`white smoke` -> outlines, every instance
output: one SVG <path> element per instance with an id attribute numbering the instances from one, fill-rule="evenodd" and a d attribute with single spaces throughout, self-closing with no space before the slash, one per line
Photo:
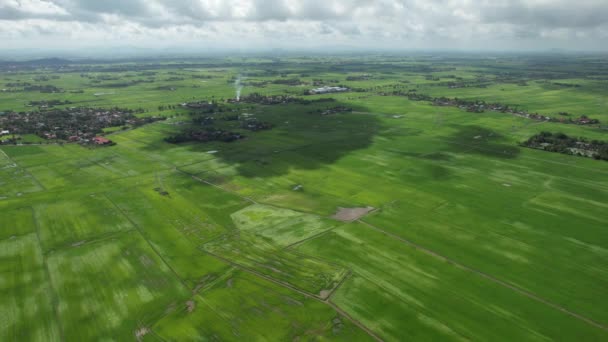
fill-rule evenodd
<path id="1" fill-rule="evenodd" d="M 234 86 L 236 90 L 236 97 L 235 97 L 237 101 L 240 101 L 240 97 L 241 93 L 243 87 L 241 83 L 242 77 L 243 76 L 239 74 L 234 83 Z"/>

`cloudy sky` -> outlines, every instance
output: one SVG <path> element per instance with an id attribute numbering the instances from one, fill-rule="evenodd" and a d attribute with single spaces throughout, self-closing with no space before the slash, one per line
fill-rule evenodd
<path id="1" fill-rule="evenodd" d="M 188 47 L 203 50 L 209 48 L 230 48 L 251 49 L 285 48 L 428 49 L 466 49 L 525 50 L 554 48 L 580 50 L 608 50 L 608 0 L 314 0 L 0 0 L 0 50 L 39 47 L 56 48 L 107 47 L 127 46 L 140 47 Z"/>

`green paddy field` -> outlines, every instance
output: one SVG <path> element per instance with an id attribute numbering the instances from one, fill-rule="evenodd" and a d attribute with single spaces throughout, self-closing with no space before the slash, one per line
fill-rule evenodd
<path id="1" fill-rule="evenodd" d="M 421 56 L 339 56 L 311 58 L 212 60 L 201 66 L 182 67 L 178 61 L 127 64 L 121 71 L 103 70 L 116 64 L 98 64 L 87 74 L 128 80 L 151 78 L 150 82 L 115 88 L 92 82 L 78 70 L 39 69 L 0 73 L 0 83 L 27 81 L 58 86 L 66 93 L 0 92 L 0 111 L 30 111 L 29 100 L 72 100 L 72 106 L 143 108 L 146 115 L 163 115 L 169 119 L 129 130 L 110 129 L 107 136 L 116 146 L 95 148 L 25 136 L 19 145 L 0 145 L 0 341 L 289 341 L 336 340 L 608 341 L 608 162 L 520 147 L 520 143 L 542 130 L 608 141 L 608 60 L 604 56 L 586 57 L 500 57 L 496 59 L 466 56 L 438 59 Z M 233 78 L 243 74 L 243 96 L 253 93 L 302 95 L 315 80 L 328 85 L 342 84 L 359 91 L 311 96 L 306 99 L 332 97 L 335 103 L 263 105 L 241 103 L 224 105 L 237 113 L 250 113 L 275 125 L 272 130 L 245 133 L 248 138 L 234 142 L 168 144 L 164 139 L 191 124 L 189 110 L 158 108 L 190 101 L 233 98 Z M 387 89 L 414 89 L 423 94 L 505 103 L 553 117 L 564 111 L 599 119 L 601 124 L 589 126 L 543 122 L 498 112 L 471 113 L 454 107 L 441 107 L 402 96 L 382 96 Z M 449 88 L 440 84 L 455 78 L 488 82 L 486 87 Z M 367 215 L 341 220 L 340 209 L 374 207 Z M 351 107 L 354 111 L 322 116 L 317 110 L 339 105 Z M 302 85 L 272 84 L 273 79 L 300 78 Z M 55 74 L 59 78 L 34 82 L 32 77 Z M 149 66 L 154 76 L 138 75 Z M 268 82 L 264 87 L 249 84 Z"/>

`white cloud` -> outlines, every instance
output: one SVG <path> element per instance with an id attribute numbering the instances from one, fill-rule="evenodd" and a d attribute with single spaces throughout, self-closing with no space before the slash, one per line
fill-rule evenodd
<path id="1" fill-rule="evenodd" d="M 207 43 L 233 46 L 262 43 L 274 46 L 309 46 L 322 43 L 364 47 L 417 47 L 516 48 L 520 45 L 568 47 L 602 46 L 598 42 L 606 43 L 608 27 L 608 0 L 579 0 L 575 2 L 563 0 L 296 0 L 34 0 L 0 0 L 0 37 L 14 44 L 26 45 L 38 40 L 56 44 L 77 45 L 87 39 L 93 42 L 151 45 L 202 40 Z"/>

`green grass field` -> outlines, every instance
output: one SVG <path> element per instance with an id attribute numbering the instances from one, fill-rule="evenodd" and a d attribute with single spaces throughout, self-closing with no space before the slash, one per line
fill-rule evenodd
<path id="1" fill-rule="evenodd" d="M 142 115 L 163 115 L 170 119 L 129 130 L 106 129 L 115 146 L 99 148 L 47 141 L 30 134 L 19 145 L 0 144 L 0 341 L 107 341 L 148 340 L 152 341 L 405 340 L 605 341 L 608 337 L 608 162 L 526 148 L 519 144 L 542 130 L 608 141 L 607 75 L 594 71 L 585 58 L 565 57 L 561 67 L 548 64 L 541 74 L 533 67 L 540 57 L 502 58 L 496 65 L 476 57 L 437 61 L 424 57 L 319 57 L 318 61 L 282 57 L 282 63 L 252 58 L 233 67 L 231 59 L 210 60 L 205 68 L 183 68 L 178 61 L 148 66 L 155 74 L 142 74 L 142 69 L 121 72 L 105 71 L 102 63 L 87 78 L 78 70 L 28 70 L 0 74 L 0 83 L 26 81 L 61 87 L 66 93 L 0 92 L 0 111 L 30 111 L 29 101 L 70 100 L 73 106 L 144 108 Z M 234 97 L 233 76 L 245 74 L 243 94 L 302 95 L 317 80 L 359 89 L 347 93 L 309 96 L 305 99 L 334 98 L 334 102 L 268 105 L 244 103 L 222 104 L 222 115 L 247 113 L 273 125 L 273 129 L 254 132 L 242 129 L 238 121 L 216 120 L 213 127 L 242 132 L 247 138 L 230 143 L 210 142 L 166 143 L 164 138 L 192 127 L 190 110 L 158 108 L 194 100 L 220 100 Z M 560 111 L 599 119 L 601 124 L 588 126 L 537 121 L 498 112 L 475 113 L 382 94 L 391 89 L 413 89 L 422 94 L 499 102 L 556 117 Z M 374 208 L 368 215 L 338 220 L 334 215 L 342 208 Z M 488 86 L 452 88 L 441 84 L 456 77 L 470 83 L 482 79 Z M 353 110 L 324 116 L 319 112 L 338 105 Z M 306 86 L 271 83 L 281 78 L 298 78 Z M 150 79 L 121 88 L 112 83 Z M 46 81 L 32 81 L 41 74 L 60 76 Z M 607 63 L 600 57 L 592 63 Z"/>

